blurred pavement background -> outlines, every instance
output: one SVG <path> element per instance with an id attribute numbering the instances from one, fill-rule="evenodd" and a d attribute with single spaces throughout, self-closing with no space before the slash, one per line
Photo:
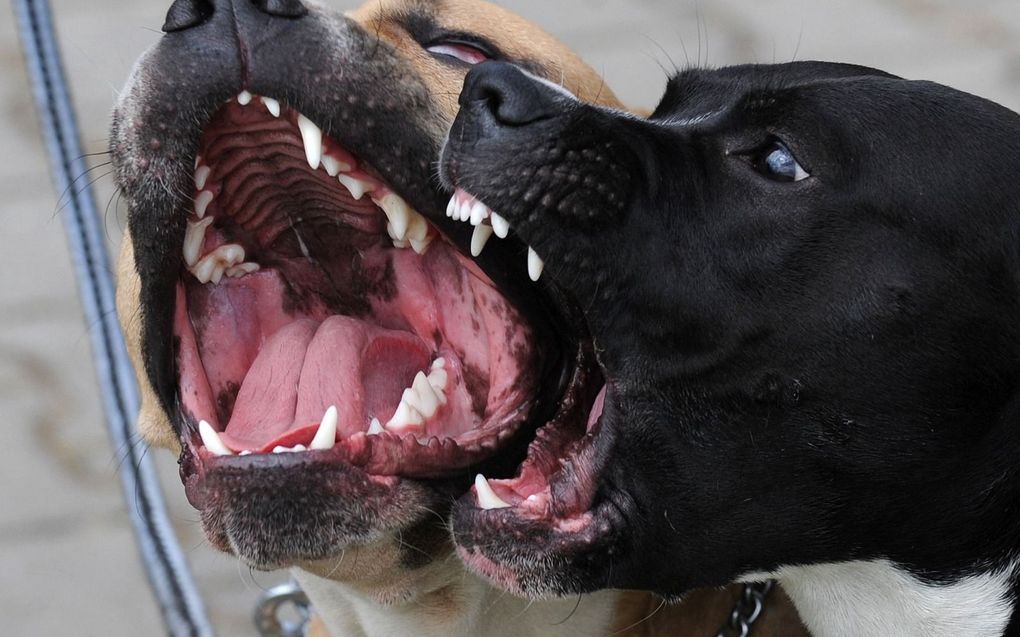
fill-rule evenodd
<path id="1" fill-rule="evenodd" d="M 60 204 L 51 186 L 9 7 L 0 7 L 0 145 L 5 159 L 0 165 L 0 523 L 0 634 L 114 637 L 162 634 L 162 627 L 139 564 L 119 485 L 115 473 L 122 453 L 109 447 L 96 394 L 89 342 L 75 291 L 58 210 Z M 900 75 L 939 81 L 1020 109 L 1020 4 L 1015 0 L 855 0 L 507 0 L 502 4 L 540 23 L 576 49 L 599 70 L 622 98 L 633 105 L 654 106 L 669 67 L 698 62 L 711 65 L 814 59 L 846 61 L 880 67 Z M 110 107 L 136 56 L 157 39 L 169 0 L 53 0 L 88 153 L 104 152 Z M 195 512 L 185 502 L 171 454 L 157 455 L 175 522 L 221 636 L 254 635 L 248 618 L 258 592 L 281 577 L 254 572 L 211 550 L 203 539 Z M 95 179 L 111 245 L 118 244 L 125 212 L 115 198 L 104 155 L 98 153 L 82 183 Z M 346 10 L 354 2 L 332 2 Z"/>

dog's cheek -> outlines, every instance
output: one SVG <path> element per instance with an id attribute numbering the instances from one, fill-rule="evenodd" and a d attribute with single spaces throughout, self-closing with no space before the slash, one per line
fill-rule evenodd
<path id="1" fill-rule="evenodd" d="M 119 318 L 126 343 L 127 351 L 136 375 L 140 392 L 141 406 L 137 421 L 137 427 L 144 441 L 151 446 L 169 449 L 178 455 L 181 450 L 179 441 L 174 432 L 168 416 L 163 409 L 154 389 L 146 375 L 142 349 L 142 312 L 140 306 L 141 281 L 136 271 L 132 239 L 128 230 L 123 239 L 117 269 L 117 282 L 116 305 Z"/>

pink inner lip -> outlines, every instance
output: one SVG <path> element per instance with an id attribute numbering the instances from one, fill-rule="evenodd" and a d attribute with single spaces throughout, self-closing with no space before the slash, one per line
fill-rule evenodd
<path id="1" fill-rule="evenodd" d="M 259 271 L 203 285 L 186 270 L 178 288 L 175 327 L 182 408 L 190 419 L 208 421 L 231 451 L 260 453 L 310 442 L 327 407 L 336 406 L 339 415 L 337 441 L 348 443 L 341 453 L 358 455 L 375 470 L 400 474 L 433 473 L 475 461 L 513 433 L 526 415 L 534 394 L 539 357 L 526 322 L 476 267 L 440 236 L 423 255 L 395 245 L 386 231 L 386 215 L 366 198 L 358 201 L 323 168 L 313 171 L 306 161 L 293 110 L 275 119 L 256 106 L 242 107 L 232 101 L 215 116 L 203 135 L 200 154 L 210 172 L 201 189 L 215 194 L 204 215 L 216 219 L 206 232 L 202 256 L 228 244 L 242 246 L 248 262 L 259 263 Z M 419 428 L 365 436 L 373 417 L 385 424 L 393 417 L 404 391 L 440 357 L 448 375 L 443 404 Z M 374 182 L 376 198 L 389 189 L 358 167 L 356 159 L 326 137 L 323 149 L 352 169 L 348 173 Z"/>

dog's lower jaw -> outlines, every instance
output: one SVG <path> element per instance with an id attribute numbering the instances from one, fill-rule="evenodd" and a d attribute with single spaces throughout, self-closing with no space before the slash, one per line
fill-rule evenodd
<path id="1" fill-rule="evenodd" d="M 293 574 L 312 602 L 319 617 L 331 635 L 337 637 L 385 637 L 393 635 L 415 635 L 419 637 L 555 637 L 608 635 L 619 593 L 608 591 L 585 597 L 533 602 L 508 595 L 470 574 L 464 574 L 460 567 L 449 565 L 415 583 L 414 588 L 378 588 L 337 582 L 301 569 L 294 569 Z M 576 612 L 579 605 L 584 606 L 583 612 Z"/>
<path id="2" fill-rule="evenodd" d="M 1006 635 L 1014 609 L 1013 580 L 1018 564 L 1015 560 L 1004 568 L 961 578 L 948 584 L 930 584 L 920 580 L 886 560 L 877 560 L 781 568 L 772 574 L 750 574 L 741 579 L 750 580 L 776 578 L 792 600 L 805 625 L 815 637 L 910 637 L 921 635 L 928 637 L 998 637 Z"/>

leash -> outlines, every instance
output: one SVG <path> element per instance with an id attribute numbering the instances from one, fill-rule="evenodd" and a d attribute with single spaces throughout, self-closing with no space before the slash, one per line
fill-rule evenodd
<path id="1" fill-rule="evenodd" d="M 120 479 L 134 533 L 151 588 L 159 604 L 168 635 L 175 637 L 210 637 L 214 635 L 201 598 L 172 529 L 153 463 L 132 435 L 139 402 L 137 387 L 117 320 L 111 271 L 102 225 L 91 188 L 74 184 L 77 177 L 86 173 L 77 124 L 53 28 L 51 11 L 47 0 L 13 0 L 13 5 L 36 105 L 41 122 L 56 192 L 68 196 L 62 215 L 89 334 L 112 446 L 125 454 L 120 464 Z"/>

